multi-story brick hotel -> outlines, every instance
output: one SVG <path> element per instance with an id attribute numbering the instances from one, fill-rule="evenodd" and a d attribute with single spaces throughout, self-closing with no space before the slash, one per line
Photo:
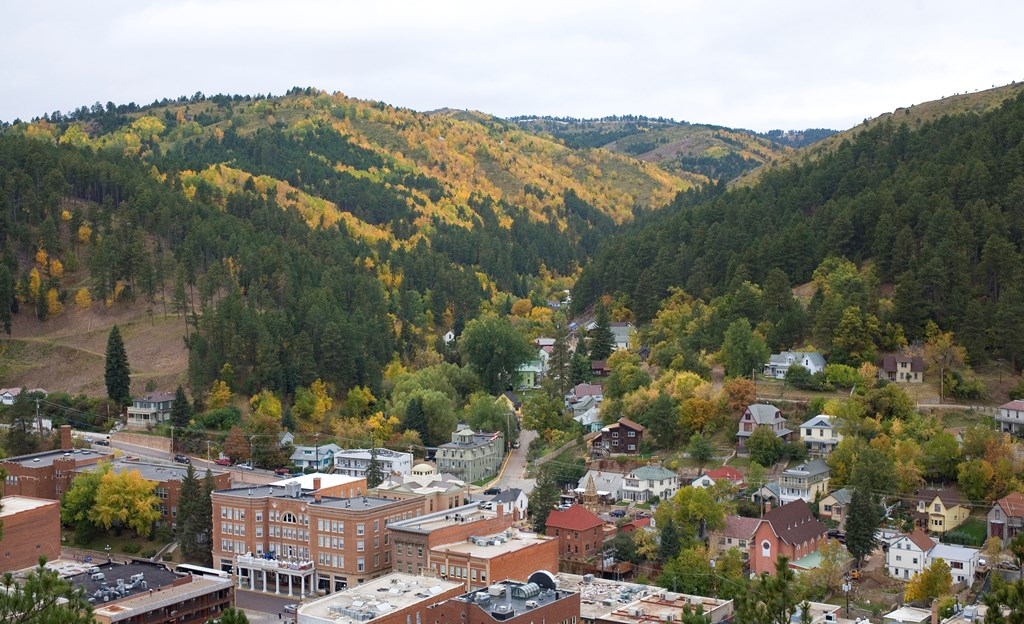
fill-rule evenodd
<path id="1" fill-rule="evenodd" d="M 391 550 L 389 524 L 418 516 L 422 513 L 423 503 L 420 499 L 392 500 L 366 496 L 366 478 L 324 474 L 251 487 L 239 487 L 217 491 L 212 495 L 214 540 L 213 560 L 215 567 L 234 572 L 240 587 L 262 591 L 307 597 L 316 590 L 331 592 L 354 586 L 391 571 Z"/>

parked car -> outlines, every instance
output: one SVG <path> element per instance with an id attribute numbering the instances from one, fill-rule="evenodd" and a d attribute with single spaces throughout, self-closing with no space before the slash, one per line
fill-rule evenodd
<path id="1" fill-rule="evenodd" d="M 94 441 L 95 444 L 103 446 L 110 446 L 110 444 L 109 440 L 105 439 L 101 439 Z"/>
<path id="2" fill-rule="evenodd" d="M 828 538 L 836 540 L 842 544 L 846 544 L 846 538 L 844 533 L 838 530 L 830 530 L 827 534 Z"/>
<path id="3" fill-rule="evenodd" d="M 282 476 L 290 476 L 291 472 L 287 467 L 282 467 L 275 470 L 275 474 Z"/>
<path id="4" fill-rule="evenodd" d="M 230 466 L 231 464 L 231 460 L 227 458 L 219 458 L 213 461 L 216 465 L 225 466 Z"/>
<path id="5" fill-rule="evenodd" d="M 245 470 L 254 470 L 254 467 L 249 463 L 241 463 L 236 466 L 237 468 Z"/>
<path id="6" fill-rule="evenodd" d="M 501 488 L 499 487 L 492 487 L 485 490 L 484 490 L 483 494 L 486 495 L 496 495 L 501 493 Z"/>
<path id="7" fill-rule="evenodd" d="M 290 603 L 292 604 L 286 604 L 283 608 L 284 611 L 288 613 L 294 613 L 296 612 L 299 605 L 294 603 Z"/>
<path id="8" fill-rule="evenodd" d="M 610 515 L 614 517 L 623 517 L 626 515 L 626 511 L 621 509 L 616 509 L 612 511 L 611 510 Z"/>
<path id="9" fill-rule="evenodd" d="M 189 457 L 185 455 L 181 454 L 176 454 L 174 457 L 174 461 L 178 463 L 189 464 L 191 463 Z"/>

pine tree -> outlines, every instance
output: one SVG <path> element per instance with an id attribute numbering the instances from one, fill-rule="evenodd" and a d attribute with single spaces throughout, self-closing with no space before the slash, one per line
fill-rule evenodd
<path id="1" fill-rule="evenodd" d="M 116 325 L 111 329 L 108 339 L 105 358 L 105 382 L 109 398 L 123 405 L 128 405 L 130 401 L 130 369 L 123 341 L 118 326 Z"/>
<path id="2" fill-rule="evenodd" d="M 170 417 L 171 424 L 176 428 L 183 429 L 188 426 L 192 416 L 192 412 L 190 404 L 181 385 L 176 388 L 175 398 L 172 405 Z"/>
<path id="3" fill-rule="evenodd" d="M 185 476 L 181 481 L 177 515 L 178 541 L 185 556 L 191 558 L 198 558 L 202 553 L 199 534 L 202 528 L 201 521 L 203 488 L 197 476 L 193 465 L 189 464 Z"/>
<path id="4" fill-rule="evenodd" d="M 26 393 L 23 389 L 20 394 L 16 397 L 15 402 L 10 411 L 11 415 L 11 424 L 8 430 L 4 446 L 8 454 L 14 456 L 32 453 L 38 449 L 39 439 L 34 433 L 35 425 L 31 402 Z"/>
<path id="5" fill-rule="evenodd" d="M 92 614 L 92 606 L 86 599 L 82 591 L 64 579 L 55 571 L 45 567 L 45 558 L 42 558 L 38 566 L 28 573 L 22 581 L 16 583 L 14 575 L 6 572 L 0 580 L 0 622 L 15 622 L 25 624 L 46 624 L 58 622 L 62 624 L 88 624 L 94 622 Z"/>
<path id="6" fill-rule="evenodd" d="M 595 315 L 595 328 L 589 332 L 588 338 L 591 360 L 604 360 L 608 358 L 615 349 L 615 339 L 611 329 L 610 314 L 602 301 L 597 304 Z"/>
<path id="7" fill-rule="evenodd" d="M 12 330 L 12 305 L 15 300 L 15 283 L 11 272 L 6 264 L 0 263 L 0 326 L 9 337 Z"/>
<path id="8" fill-rule="evenodd" d="M 548 363 L 548 376 L 559 396 L 563 396 L 567 394 L 573 385 L 572 373 L 573 355 L 569 350 L 567 329 L 563 322 L 557 321 L 554 328 L 554 336 L 555 340 Z"/>
<path id="9" fill-rule="evenodd" d="M 213 507 L 212 506 L 212 494 L 215 489 L 212 471 L 208 468 L 204 476 L 203 489 L 203 495 L 200 501 L 200 512 L 198 516 L 201 521 L 198 542 L 201 549 L 203 562 L 208 565 L 212 564 L 213 535 L 212 526 Z"/>
<path id="10" fill-rule="evenodd" d="M 882 519 L 882 513 L 881 506 L 875 495 L 865 491 L 861 488 L 856 488 L 853 493 L 845 526 L 846 532 L 846 548 L 855 559 L 858 566 L 865 556 L 871 553 L 877 544 L 876 532 Z"/>
<path id="11" fill-rule="evenodd" d="M 381 463 L 378 458 L 378 452 L 371 439 L 370 458 L 366 473 L 367 488 L 373 488 L 379 485 L 385 479 Z"/>
<path id="12" fill-rule="evenodd" d="M 533 530 L 539 532 L 545 532 L 547 518 L 557 503 L 561 492 L 555 473 L 555 467 L 550 464 L 545 464 L 541 469 L 534 490 L 529 494 L 528 513 Z"/>
<path id="13" fill-rule="evenodd" d="M 418 395 L 410 400 L 406 409 L 404 421 L 404 428 L 418 432 L 422 440 L 426 442 L 431 440 L 431 438 L 426 415 L 422 399 Z"/>

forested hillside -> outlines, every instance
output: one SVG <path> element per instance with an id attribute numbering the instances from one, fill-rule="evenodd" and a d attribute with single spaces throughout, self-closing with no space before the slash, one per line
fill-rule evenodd
<path id="1" fill-rule="evenodd" d="M 236 387 L 248 393 L 264 388 L 289 393 L 319 376 L 342 392 L 357 385 L 378 388 L 388 362 L 408 362 L 450 328 L 457 332 L 484 307 L 508 305 L 529 296 L 543 309 L 550 292 L 560 292 L 616 224 L 664 203 L 691 183 L 651 165 L 601 150 L 572 149 L 482 114 L 452 111 L 423 113 L 297 88 L 284 97 L 196 96 L 141 106 L 96 105 L 6 127 L 0 140 L 0 238 L 5 252 L 0 270 L 0 299 L 11 303 L 12 313 L 48 319 L 80 309 L 145 301 L 149 310 L 181 315 L 190 357 L 191 391 L 201 394 L 215 378 L 230 374 Z"/>
<path id="2" fill-rule="evenodd" d="M 681 122 L 670 119 L 629 115 L 592 119 L 559 118 L 528 116 L 516 117 L 511 120 L 530 131 L 547 133 L 569 146 L 579 148 L 588 147 L 599 148 L 658 164 L 666 170 L 677 174 L 696 173 L 709 182 L 729 181 L 764 164 L 786 157 L 796 148 L 808 145 L 831 134 L 830 130 L 811 130 L 796 132 L 785 132 L 778 130 L 763 134 L 717 126 Z"/>
<path id="3" fill-rule="evenodd" d="M 855 335 L 862 349 L 889 348 L 924 337 L 928 318 L 955 334 L 975 362 L 998 357 L 1024 364 L 1024 290 L 1020 285 L 1024 234 L 1024 96 L 1018 95 L 993 111 L 942 116 L 912 128 L 894 116 L 872 126 L 814 162 L 766 172 L 755 186 L 723 192 L 712 190 L 683 194 L 667 209 L 608 243 L 583 273 L 574 290 L 574 306 L 580 310 L 602 294 L 617 296 L 642 321 L 650 320 L 673 288 L 703 304 L 702 311 L 690 311 L 702 321 L 691 326 L 692 347 L 718 351 L 726 329 L 734 319 L 746 318 L 768 338 L 772 349 L 810 343 L 821 349 L 852 348 L 848 342 Z M 790 287 L 813 281 L 806 309 L 794 305 Z"/>

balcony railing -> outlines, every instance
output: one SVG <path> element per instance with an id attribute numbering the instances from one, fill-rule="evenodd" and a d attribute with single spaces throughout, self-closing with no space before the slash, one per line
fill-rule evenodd
<path id="1" fill-rule="evenodd" d="M 290 560 L 290 561 L 242 555 L 236 556 L 236 565 L 253 569 L 270 570 L 284 570 L 301 571 L 312 570 L 314 567 L 314 562 L 310 560 Z"/>

